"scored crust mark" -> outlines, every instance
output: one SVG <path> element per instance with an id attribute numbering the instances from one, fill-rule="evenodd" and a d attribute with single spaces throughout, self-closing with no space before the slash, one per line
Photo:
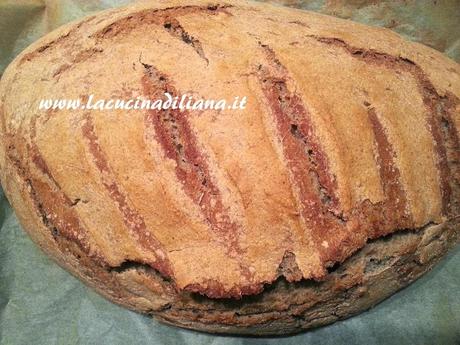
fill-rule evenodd
<path id="1" fill-rule="evenodd" d="M 112 38 L 122 33 L 126 33 L 142 25 L 146 25 L 153 24 L 162 26 L 170 34 L 174 37 L 179 39 L 186 44 L 191 46 L 200 57 L 208 64 L 209 62 L 205 55 L 201 42 L 187 32 L 176 18 L 182 16 L 195 13 L 204 12 L 210 15 L 215 15 L 219 13 L 224 13 L 231 16 L 227 9 L 232 8 L 232 5 L 220 5 L 219 4 L 204 6 L 186 6 L 172 7 L 161 9 L 151 9 L 138 12 L 117 21 L 100 30 L 91 36 L 98 41 L 105 39 Z"/>
<path id="2" fill-rule="evenodd" d="M 148 130 L 153 130 L 165 153 L 166 157 L 175 161 L 176 167 L 175 171 L 187 194 L 199 207 L 215 233 L 219 235 L 221 241 L 229 247 L 232 256 L 236 256 L 240 251 L 237 236 L 238 231 L 237 226 L 226 213 L 219 190 L 211 177 L 206 159 L 200 151 L 190 125 L 187 120 L 188 112 L 170 108 L 162 110 L 153 109 L 148 112 L 144 120 Z M 157 99 L 163 99 L 165 91 L 175 97 L 177 92 L 168 80 L 166 76 L 150 65 L 144 64 L 146 71 L 142 79 L 144 93 Z"/>
<path id="3" fill-rule="evenodd" d="M 57 79 L 60 75 L 69 70 L 76 64 L 82 63 L 88 60 L 95 55 L 103 52 L 103 49 L 100 47 L 94 47 L 92 48 L 86 49 L 79 52 L 67 62 L 61 65 L 53 72 L 52 77 Z"/>
<path id="4" fill-rule="evenodd" d="M 197 205 L 210 227 L 218 242 L 225 247 L 229 256 L 239 261 L 241 273 L 250 285 L 233 288 L 226 292 L 218 282 L 210 281 L 206 283 L 208 287 L 205 294 L 209 296 L 222 297 L 239 297 L 243 294 L 251 294 L 261 291 L 262 284 L 253 284 L 253 274 L 242 261 L 244 252 L 239 243 L 239 233 L 241 229 L 230 217 L 223 203 L 221 192 L 211 176 L 206 158 L 200 150 L 195 136 L 187 119 L 189 112 L 171 108 L 162 110 L 150 109 L 145 116 L 146 137 L 154 136 L 161 146 L 166 157 L 176 162 L 175 173 L 188 197 Z M 157 70 L 154 66 L 142 63 L 145 70 L 142 80 L 142 86 L 145 95 L 152 99 L 163 99 L 166 92 L 174 97 L 179 94 L 166 75 Z M 203 287 L 199 284 L 191 284 L 184 289 L 203 293 Z"/>
<path id="5" fill-rule="evenodd" d="M 18 63 L 18 66 L 20 66 L 25 62 L 31 61 L 37 56 L 48 50 L 57 46 L 74 35 L 81 27 L 92 22 L 98 16 L 91 16 L 75 25 L 73 28 L 66 33 L 62 35 L 42 46 L 35 50 L 24 55 Z"/>
<path id="6" fill-rule="evenodd" d="M 281 142 L 293 182 L 298 190 L 298 194 L 302 216 L 311 229 L 313 237 L 319 251 L 322 261 L 330 264 L 338 258 L 344 259 L 345 252 L 341 252 L 349 240 L 350 234 L 344 225 L 345 220 L 340 212 L 339 200 L 336 194 L 337 184 L 335 177 L 331 176 L 328 159 L 315 133 L 309 113 L 298 94 L 288 89 L 288 82 L 290 78 L 287 70 L 276 57 L 274 51 L 266 45 L 259 43 L 264 52 L 266 59 L 265 65 L 260 65 L 257 73 L 262 89 L 275 121 Z"/>
<path id="7" fill-rule="evenodd" d="M 390 233 L 394 228 L 400 229 L 413 227 L 413 222 L 408 207 L 406 193 L 401 182 L 401 177 L 400 172 L 395 162 L 396 155 L 374 108 L 368 107 L 368 116 L 374 136 L 376 151 L 375 153 L 377 165 L 379 169 L 380 179 L 386 200 L 382 203 L 374 205 L 374 209 L 378 208 L 382 218 L 384 221 L 374 224 L 370 228 L 372 232 L 369 237 L 374 238 Z M 367 219 L 372 219 L 371 215 L 367 214 Z"/>
<path id="8" fill-rule="evenodd" d="M 156 259 L 154 262 L 146 262 L 163 275 L 167 277 L 173 277 L 173 272 L 170 263 L 161 244 L 152 233 L 148 230 L 143 218 L 130 204 L 129 200 L 116 181 L 114 175 L 100 146 L 91 116 L 87 113 L 81 128 L 83 137 L 86 138 L 89 152 L 93 158 L 93 162 L 99 171 L 101 180 L 110 197 L 117 205 L 119 210 L 122 214 L 124 223 L 136 241 L 147 250 L 153 253 Z"/>
<path id="9" fill-rule="evenodd" d="M 368 199 L 356 207 L 347 215 L 340 214 L 339 203 L 335 200 L 336 180 L 327 180 L 329 168 L 325 154 L 319 145 L 315 136 L 307 110 L 296 93 L 288 89 L 289 76 L 287 71 L 277 58 L 270 47 L 260 44 L 267 58 L 267 66 L 260 66 L 258 73 L 261 85 L 276 122 L 293 182 L 299 190 L 303 218 L 312 229 L 313 238 L 320 253 L 321 260 L 328 266 L 335 262 L 340 262 L 365 243 L 367 238 L 374 238 L 390 233 L 394 230 L 413 227 L 413 220 L 408 208 L 407 197 L 401 181 L 400 173 L 394 161 L 395 153 L 373 108 L 368 109 L 369 120 L 374 134 L 376 149 L 376 162 L 379 167 L 382 186 L 385 194 L 385 201 L 373 204 Z"/>
<path id="10" fill-rule="evenodd" d="M 51 174 L 45 161 L 36 147 L 35 141 L 36 131 L 36 118 L 34 117 L 31 124 L 30 139 L 31 144 L 26 144 L 24 140 L 17 141 L 18 135 L 6 132 L 5 117 L 2 116 L 0 122 L 2 129 L 6 158 L 10 163 L 18 177 L 23 181 L 25 188 L 24 190 L 30 198 L 33 204 L 33 210 L 51 235 L 62 254 L 69 253 L 79 260 L 84 256 L 89 257 L 94 263 L 103 267 L 107 264 L 102 254 L 95 249 L 90 247 L 86 229 L 84 229 L 77 214 L 72 208 L 72 202 L 62 191 Z M 22 164 L 27 161 L 24 157 L 29 157 L 31 162 L 41 171 L 56 188 L 51 188 L 48 184 L 33 176 L 31 169 L 30 163 Z M 0 107 L 0 115 L 3 115 L 3 107 Z"/>
<path id="11" fill-rule="evenodd" d="M 154 23 L 164 25 L 171 15 L 178 16 L 194 13 L 205 12 L 211 15 L 221 13 L 232 15 L 228 10 L 232 5 L 227 4 L 223 5 L 215 4 L 211 4 L 206 6 L 199 6 L 195 5 L 171 7 L 160 9 L 149 9 L 138 12 L 121 19 L 92 34 L 89 38 L 95 38 L 97 44 L 101 39 L 114 37 L 123 32 L 128 32 L 142 24 L 147 24 Z M 18 64 L 20 67 L 23 63 L 31 61 L 36 57 L 52 48 L 58 47 L 73 37 L 83 26 L 92 22 L 98 16 L 92 16 L 77 24 L 77 25 L 66 33 L 45 44 L 31 52 L 24 54 Z M 190 44 L 201 57 L 207 62 L 200 42 L 187 33 L 183 29 L 179 23 L 174 31 L 167 30 L 174 36 L 180 38 L 187 44 Z M 57 77 L 63 72 L 71 68 L 73 63 L 84 61 L 93 55 L 100 52 L 100 48 L 96 47 L 82 51 L 81 55 L 76 56 L 74 62 L 62 65 L 53 73 L 53 77 Z M 175 21 L 176 25 L 179 22 Z"/>
<path id="12" fill-rule="evenodd" d="M 264 51 L 270 66 L 268 69 L 261 66 L 259 75 L 262 80 L 265 91 L 271 91 L 273 98 L 277 101 L 276 108 L 278 108 L 275 115 L 278 116 L 281 121 L 291 135 L 289 137 L 304 154 L 310 164 L 310 169 L 308 169 L 314 180 L 320 195 L 322 203 L 326 206 L 328 210 L 336 215 L 339 215 L 340 209 L 339 201 L 336 194 L 337 186 L 337 182 L 334 176 L 331 176 L 328 159 L 320 143 L 313 127 L 310 114 L 297 93 L 289 91 L 287 85 L 289 76 L 287 70 L 276 57 L 272 49 L 266 45 L 260 44 Z"/>
<path id="13" fill-rule="evenodd" d="M 448 164 L 451 168 L 452 178 L 451 177 L 452 195 L 450 208 L 452 214 L 458 213 L 460 210 L 460 145 L 459 134 L 452 118 L 456 112 L 456 108 L 460 101 L 456 96 L 450 93 L 447 93 L 447 97 L 441 99 L 442 103 L 438 107 L 441 117 L 441 129 L 443 138 L 450 138 L 445 143 L 446 147 Z"/>
<path id="14" fill-rule="evenodd" d="M 165 29 L 173 36 L 180 39 L 187 44 L 193 47 L 193 48 L 200 57 L 205 60 L 208 65 L 209 61 L 205 55 L 200 41 L 192 36 L 186 32 L 177 19 L 168 17 L 163 19 L 163 23 L 162 24 Z"/>
<path id="15" fill-rule="evenodd" d="M 429 113 L 427 120 L 427 127 L 433 138 L 434 145 L 437 156 L 437 166 L 440 182 L 440 187 L 442 198 L 442 213 L 445 215 L 454 215 L 454 211 L 452 202 L 459 199 L 460 195 L 453 195 L 453 192 L 457 190 L 453 184 L 460 184 L 459 166 L 450 164 L 449 165 L 447 147 L 459 148 L 458 134 L 456 131 L 449 114 L 444 105 L 446 101 L 451 104 L 459 104 L 458 99 L 453 95 L 448 93 L 444 96 L 439 95 L 431 82 L 426 75 L 422 68 L 409 59 L 401 57 L 397 57 L 370 49 L 369 50 L 353 47 L 341 39 L 314 35 L 305 35 L 310 38 L 322 43 L 342 48 L 356 58 L 372 64 L 389 67 L 394 70 L 406 71 L 412 75 L 416 81 L 420 90 L 423 101 Z M 448 131 L 442 130 L 443 124 L 448 124 Z"/>
<path id="16" fill-rule="evenodd" d="M 189 14 L 204 12 L 208 14 L 213 15 L 220 13 L 225 13 L 229 15 L 228 9 L 234 7 L 231 5 L 223 5 L 213 4 L 215 5 L 201 6 L 194 5 L 170 7 L 159 9 L 148 9 L 137 12 L 117 20 L 100 30 L 90 36 L 92 38 L 101 39 L 112 38 L 122 33 L 128 33 L 141 25 L 158 24 L 158 17 L 170 17 L 172 16 L 177 17 Z"/>
<path id="17" fill-rule="evenodd" d="M 61 189 L 58 183 L 52 175 L 48 166 L 45 160 L 40 151 L 36 142 L 36 125 L 37 117 L 32 117 L 30 125 L 30 143 L 27 144 L 27 147 L 31 160 L 34 164 L 39 170 L 43 174 L 49 179 L 56 189 L 61 190 Z M 70 199 L 65 195 L 64 195 L 66 200 Z"/>
<path id="18" fill-rule="evenodd" d="M 49 228 L 55 241 L 59 244 L 62 237 L 68 242 L 74 242 L 80 250 L 94 260 L 97 265 L 107 266 L 102 254 L 90 247 L 87 230 L 83 227 L 77 214 L 66 196 L 61 192 L 54 191 L 49 184 L 38 179 L 29 177 L 26 181 L 32 199 L 45 226 Z"/>
<path id="19" fill-rule="evenodd" d="M 309 25 L 304 22 L 297 20 L 293 21 L 290 21 L 289 24 L 292 24 L 300 26 L 307 28 L 311 28 L 310 25 Z"/>
<path id="20" fill-rule="evenodd" d="M 37 121 L 38 117 L 33 117 L 30 126 L 30 141 L 27 145 L 28 152 L 32 162 L 39 171 L 48 179 L 50 183 L 43 183 L 37 180 L 42 185 L 42 189 L 48 190 L 43 195 L 52 195 L 51 202 L 49 207 L 42 203 L 45 210 L 55 211 L 53 212 L 45 212 L 48 214 L 56 214 L 57 220 L 61 222 L 60 226 L 56 226 L 53 234 L 57 234 L 62 233 L 75 239 L 85 252 L 89 251 L 89 236 L 87 230 L 82 227 L 78 216 L 76 212 L 71 208 L 77 205 L 80 199 L 73 200 L 67 196 L 52 174 L 45 159 L 41 153 L 36 142 L 37 128 Z M 32 180 L 29 180 L 30 184 L 33 189 Z M 64 206 L 61 210 L 59 205 Z"/>
<path id="21" fill-rule="evenodd" d="M 14 144 L 14 139 L 9 135 L 5 135 L 7 152 L 7 157 L 18 175 L 24 182 L 26 190 L 34 205 L 34 209 L 44 226 L 49 229 L 51 235 L 63 254 L 70 253 L 75 256 L 78 260 L 83 256 L 89 257 L 96 264 L 103 267 L 107 265 L 103 255 L 89 245 L 88 233 L 81 223 L 79 218 L 72 205 L 72 201 L 62 192 L 49 172 L 45 162 L 38 150 L 33 148 L 36 145 L 33 140 L 31 145 L 26 148 L 29 152 L 29 156 L 35 156 L 31 160 L 38 169 L 51 183 L 54 187 L 38 178 L 35 178 L 31 171 L 29 164 L 25 166 L 21 163 L 24 160 L 18 157 L 25 157 L 20 153 L 21 149 Z M 31 133 L 36 132 L 33 128 Z M 32 133 L 31 138 L 35 137 Z"/>
<path id="22" fill-rule="evenodd" d="M 126 260 L 117 266 L 113 266 L 108 263 L 102 253 L 96 248 L 90 246 L 88 237 L 88 233 L 81 223 L 79 217 L 73 208 L 78 202 L 86 202 L 78 198 L 72 202 L 61 189 L 52 175 L 44 158 L 41 154 L 35 141 L 36 133 L 36 118 L 33 118 L 30 128 L 30 143 L 14 145 L 13 135 L 7 134 L 6 146 L 8 150 L 7 157 L 16 172 L 24 182 L 25 188 L 34 206 L 34 210 L 43 224 L 49 231 L 62 254 L 74 256 L 77 261 L 84 269 L 98 274 L 93 280 L 103 279 L 98 284 L 104 284 L 110 277 L 101 278 L 107 274 L 113 274 L 122 273 L 130 269 L 135 269 L 163 282 L 163 287 L 172 294 L 177 291 L 175 285 L 171 279 L 149 265 L 131 260 Z M 49 182 L 45 182 L 40 178 L 33 177 L 30 164 L 23 166 L 19 157 L 24 157 L 20 152 L 28 152 L 30 160 Z M 117 289 L 122 289 L 117 280 L 112 280 Z"/>

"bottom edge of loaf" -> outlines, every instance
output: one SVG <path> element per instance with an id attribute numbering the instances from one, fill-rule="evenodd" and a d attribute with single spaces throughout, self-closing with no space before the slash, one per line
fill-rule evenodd
<path id="1" fill-rule="evenodd" d="M 241 300 L 229 299 L 213 299 L 193 293 L 174 291 L 162 277 L 146 267 L 129 267 L 125 270 L 108 272 L 96 267 L 86 267 L 82 270 L 82 263 L 58 260 L 60 264 L 108 299 L 127 308 L 149 315 L 163 323 L 189 329 L 212 333 L 248 335 L 257 336 L 286 335 L 325 325 L 357 314 L 370 308 L 412 282 L 428 271 L 452 248 L 459 242 L 459 219 L 454 219 L 441 224 L 430 224 L 421 229 L 399 231 L 387 236 L 370 241 L 361 249 L 344 262 L 333 267 L 323 282 L 308 280 L 291 283 L 282 278 L 269 285 L 259 295 L 245 296 Z M 154 288 L 146 291 L 146 285 Z M 152 283 L 147 285 L 145 279 Z"/>
<path id="2" fill-rule="evenodd" d="M 211 308 L 205 311 L 181 310 L 169 310 L 155 314 L 155 318 L 164 323 L 177 326 L 206 332 L 262 336 L 291 334 L 329 324 L 352 316 L 369 309 L 411 283 L 428 271 L 452 248 L 459 242 L 459 221 L 452 221 L 437 225 L 429 225 L 416 231 L 402 231 L 371 241 L 363 248 L 330 272 L 324 282 L 306 281 L 295 283 L 288 283 L 284 279 L 280 279 L 260 296 L 249 296 L 232 303 L 222 301 L 210 303 Z"/>

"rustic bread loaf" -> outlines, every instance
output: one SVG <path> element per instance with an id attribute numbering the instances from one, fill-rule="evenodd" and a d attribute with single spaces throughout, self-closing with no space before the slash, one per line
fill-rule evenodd
<path id="1" fill-rule="evenodd" d="M 328 323 L 364 310 L 420 276 L 458 242 L 460 208 L 459 127 L 460 66 L 432 49 L 403 40 L 395 33 L 313 13 L 241 1 L 168 0 L 140 3 L 121 9 L 107 11 L 60 28 L 29 47 L 7 68 L 0 85 L 1 140 L 0 159 L 2 185 L 19 219 L 31 238 L 62 266 L 113 301 L 175 325 L 214 332 L 233 332 L 251 334 L 282 334 Z M 189 111 L 170 110 L 38 110 L 39 99 L 86 99 L 92 93 L 99 99 L 161 98 L 166 91 L 176 96 L 187 93 L 207 99 L 248 97 L 246 109 Z"/>

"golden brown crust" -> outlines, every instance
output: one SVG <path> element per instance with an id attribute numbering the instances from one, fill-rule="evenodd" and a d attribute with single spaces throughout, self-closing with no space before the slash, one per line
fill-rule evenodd
<path id="1" fill-rule="evenodd" d="M 406 42 L 394 33 L 316 14 L 241 1 L 208 2 L 200 0 L 176 1 L 172 0 L 112 10 L 66 26 L 41 39 L 16 58 L 3 75 L 0 86 L 1 137 L 0 160 L 2 186 L 29 235 L 58 262 L 111 299 L 135 309 L 160 313 L 163 320 L 199 328 L 213 318 L 216 331 L 239 331 L 238 317 L 227 318 L 222 310 L 210 314 L 195 322 L 179 303 L 195 293 L 205 295 L 203 304 L 213 303 L 210 298 L 239 298 L 260 293 L 268 284 L 280 296 L 287 298 L 275 282 L 322 281 L 327 288 L 331 277 L 328 268 L 374 246 L 365 243 L 401 229 L 415 229 L 434 224 L 456 238 L 460 205 L 459 131 L 460 66 L 442 55 L 421 45 Z M 84 98 L 93 93 L 97 98 L 159 98 L 166 90 L 174 95 L 188 93 L 211 99 L 247 96 L 249 103 L 245 110 L 187 112 L 173 111 L 37 111 L 38 101 L 43 98 Z M 285 329 L 292 331 L 314 325 L 317 321 L 304 319 Z M 338 301 L 329 293 L 324 300 L 325 307 Z M 424 234 L 405 235 L 418 243 Z M 392 240 L 382 253 L 396 248 Z M 282 332 L 275 327 L 260 333 Z M 363 309 L 359 302 L 349 313 Z M 282 312 L 273 317 L 283 324 Z M 377 294 L 365 303 L 385 297 Z M 419 270 L 430 268 L 431 260 Z"/>

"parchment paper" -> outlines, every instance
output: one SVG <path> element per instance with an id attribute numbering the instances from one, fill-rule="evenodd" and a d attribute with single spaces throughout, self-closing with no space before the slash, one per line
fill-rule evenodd
<path id="1" fill-rule="evenodd" d="M 248 344 L 364 344 L 368 345 L 377 344 L 460 344 L 460 247 L 451 252 L 435 269 L 411 285 L 369 311 L 344 321 L 325 327 L 294 336 L 277 338 L 253 338 L 212 335 L 165 326 L 147 317 L 127 310 L 105 300 L 50 260 L 34 245 L 21 229 L 11 208 L 0 189 L 0 345 L 31 344 L 96 344 L 100 345 L 125 344 Z M 388 26 L 416 41 L 421 41 L 438 49 L 459 60 L 460 56 L 460 1 L 389 1 L 383 2 L 368 0 L 336 1 L 312 1 L 282 0 L 277 3 L 314 10 L 375 25 Z M 40 36 L 64 23 L 98 10 L 129 3 L 129 0 L 90 0 L 78 1 L 0 0 L 0 73 L 21 50 Z"/>

